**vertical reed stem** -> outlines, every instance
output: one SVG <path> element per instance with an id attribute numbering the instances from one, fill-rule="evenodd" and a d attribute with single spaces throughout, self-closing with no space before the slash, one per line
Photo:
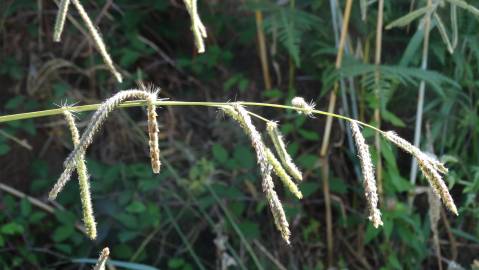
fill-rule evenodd
<path id="1" fill-rule="evenodd" d="M 423 79 L 420 83 L 419 89 L 417 106 L 415 127 L 414 138 L 414 146 L 419 148 L 420 143 L 422 120 L 423 110 L 424 104 L 425 86 L 425 82 Z M 428 58 L 428 51 L 429 43 L 430 29 L 431 11 L 428 11 L 425 16 L 423 28 L 424 34 L 421 69 L 427 70 Z M 410 183 L 415 186 L 417 174 L 417 162 L 415 158 L 412 158 L 412 164 L 410 174 Z M 432 0 L 428 0 L 427 4 L 430 9 L 432 5 Z M 409 199 L 409 204 L 413 203 L 412 202 L 413 193 Z"/>
<path id="2" fill-rule="evenodd" d="M 264 83 L 266 90 L 270 89 L 272 88 L 271 79 L 268 63 L 268 59 L 266 47 L 266 42 L 264 33 L 263 28 L 263 16 L 261 11 L 260 10 L 256 10 L 255 12 L 255 16 L 257 32 L 257 36 L 259 48 L 259 53 L 262 69 Z"/>
<path id="3" fill-rule="evenodd" d="M 329 184 L 329 161 L 327 157 L 332 121 L 332 117 L 328 116 L 326 120 L 326 124 L 321 148 L 320 152 L 321 166 L 323 177 L 323 191 L 325 202 L 327 241 L 327 259 L 328 257 L 327 265 L 330 266 L 333 264 L 333 251 L 332 218 Z M 347 0 L 343 17 L 343 22 L 336 60 L 336 69 L 339 69 L 341 66 L 348 29 L 352 5 L 352 0 Z M 335 109 L 336 97 L 339 86 L 338 80 L 336 81 L 333 90 L 330 95 L 328 109 L 328 113 L 333 113 Z"/>
<path id="4" fill-rule="evenodd" d="M 376 33 L 376 40 L 375 63 L 376 67 L 375 76 L 376 91 L 375 92 L 376 98 L 378 102 L 374 112 L 374 119 L 376 123 L 377 128 L 380 129 L 381 127 L 381 116 L 382 102 L 380 84 L 380 71 L 382 43 L 383 14 L 384 6 L 384 0 L 378 0 L 378 13 Z M 382 173 L 381 143 L 381 139 L 380 134 L 376 133 L 375 136 L 375 144 L 377 151 L 376 178 L 378 189 L 379 197 L 379 201 L 382 202 L 383 196 Z"/>

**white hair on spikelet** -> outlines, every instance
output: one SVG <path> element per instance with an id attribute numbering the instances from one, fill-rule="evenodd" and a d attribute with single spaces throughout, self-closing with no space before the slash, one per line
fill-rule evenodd
<path id="1" fill-rule="evenodd" d="M 351 121 L 350 123 L 354 139 L 356 144 L 361 165 L 362 172 L 363 176 L 363 183 L 365 194 L 368 204 L 369 214 L 369 218 L 372 222 L 374 227 L 377 228 L 381 225 L 383 225 L 381 218 L 381 213 L 378 208 L 378 199 L 377 190 L 373 167 L 370 154 L 368 145 L 366 143 L 359 126 L 356 121 Z"/>

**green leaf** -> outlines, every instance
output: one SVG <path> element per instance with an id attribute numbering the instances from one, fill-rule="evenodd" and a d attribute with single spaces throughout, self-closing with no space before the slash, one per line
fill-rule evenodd
<path id="1" fill-rule="evenodd" d="M 2 234 L 11 235 L 20 234 L 24 232 L 24 230 L 23 226 L 17 223 L 13 222 L 5 224 L 4 225 L 0 227 L 0 231 Z"/>
<path id="2" fill-rule="evenodd" d="M 31 212 L 32 207 L 31 206 L 30 202 L 27 199 L 23 198 L 20 203 L 20 210 L 22 215 L 24 216 L 28 216 Z"/>
<path id="3" fill-rule="evenodd" d="M 228 159 L 228 153 L 222 145 L 218 144 L 214 144 L 212 148 L 213 155 L 214 159 L 220 163 L 220 164 L 224 164 Z"/>
<path id="4" fill-rule="evenodd" d="M 370 222 L 368 222 L 367 228 L 366 230 L 364 244 L 367 244 L 378 236 L 381 230 L 379 229 L 374 228 Z"/>
<path id="5" fill-rule="evenodd" d="M 67 225 L 63 225 L 54 230 L 52 238 L 56 242 L 62 242 L 72 236 L 74 232 L 74 227 L 72 226 Z"/>
<path id="6" fill-rule="evenodd" d="M 299 133 L 304 139 L 312 141 L 318 141 L 320 139 L 318 133 L 314 131 L 311 131 L 303 129 L 299 129 L 298 131 Z"/>
<path id="7" fill-rule="evenodd" d="M 145 205 L 142 202 L 138 201 L 134 201 L 134 202 L 127 206 L 126 211 L 130 213 L 141 213 L 145 211 L 146 209 Z"/>
<path id="8" fill-rule="evenodd" d="M 383 119 L 397 127 L 405 127 L 406 125 L 402 120 L 392 113 L 386 110 L 382 110 L 381 112 L 382 116 Z"/>
<path id="9" fill-rule="evenodd" d="M 3 155 L 7 154 L 10 150 L 10 146 L 6 144 L 2 144 L 4 143 L 0 144 L 0 156 Z"/>
<path id="10" fill-rule="evenodd" d="M 431 7 L 426 6 L 421 8 L 420 8 L 409 13 L 397 19 L 389 24 L 385 27 L 388 30 L 394 27 L 403 27 L 409 24 L 414 20 L 423 15 L 431 9 L 433 8 Z"/>
<path id="11" fill-rule="evenodd" d="M 258 224 L 250 221 L 246 221 L 239 223 L 238 226 L 243 233 L 244 235 L 247 239 L 251 239 L 258 238 L 260 234 L 260 232 Z"/>

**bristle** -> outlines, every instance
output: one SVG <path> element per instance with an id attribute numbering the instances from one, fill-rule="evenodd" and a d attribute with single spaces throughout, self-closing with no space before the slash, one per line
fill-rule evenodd
<path id="1" fill-rule="evenodd" d="M 312 102 L 308 104 L 302 97 L 294 97 L 291 101 L 292 106 L 293 106 L 299 109 L 298 112 L 300 114 L 304 114 L 311 117 L 314 110 L 315 104 L 316 103 Z"/>

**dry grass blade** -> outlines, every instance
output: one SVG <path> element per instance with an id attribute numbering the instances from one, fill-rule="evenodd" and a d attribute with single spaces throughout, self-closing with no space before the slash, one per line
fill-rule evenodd
<path id="1" fill-rule="evenodd" d="M 357 148 L 359 157 L 361 163 L 361 167 L 363 175 L 363 183 L 365 194 L 368 204 L 369 214 L 369 218 L 372 222 L 374 227 L 377 228 L 381 225 L 383 225 L 381 218 L 381 214 L 378 208 L 378 197 L 376 183 L 374 175 L 374 171 L 372 163 L 368 145 L 367 145 L 358 125 L 355 121 L 350 122 L 353 135 Z"/>
<path id="2" fill-rule="evenodd" d="M 89 178 L 85 161 L 84 156 L 80 156 L 77 161 L 77 165 L 76 167 L 78 175 L 79 181 L 80 195 L 82 207 L 83 220 L 85 227 L 87 236 L 92 240 L 96 239 L 97 233 L 96 224 L 94 216 L 92 204 L 91 200 L 91 196 Z M 80 140 L 79 132 L 75 124 L 74 118 L 71 112 L 65 107 L 64 115 L 72 136 L 72 140 L 75 147 L 79 144 Z"/>

